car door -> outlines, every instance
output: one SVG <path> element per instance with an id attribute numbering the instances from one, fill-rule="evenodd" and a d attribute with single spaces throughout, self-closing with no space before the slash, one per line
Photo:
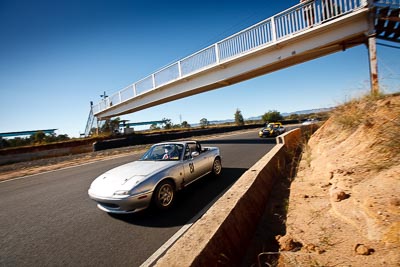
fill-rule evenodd
<path id="1" fill-rule="evenodd" d="M 200 154 L 193 158 L 192 153 L 196 151 L 196 143 L 189 143 L 186 145 L 183 163 L 185 175 L 185 180 L 186 184 L 190 183 L 206 173 L 210 168 L 208 165 L 207 160 L 203 157 L 207 155 L 204 155 Z"/>

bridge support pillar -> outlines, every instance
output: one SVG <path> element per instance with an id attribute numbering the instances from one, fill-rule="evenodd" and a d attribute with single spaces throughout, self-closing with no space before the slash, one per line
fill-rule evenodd
<path id="1" fill-rule="evenodd" d="M 368 38 L 368 45 L 370 74 L 370 78 L 371 94 L 374 95 L 378 95 L 379 93 L 378 71 L 377 60 L 376 41 L 376 37 L 373 35 Z"/>
<path id="2" fill-rule="evenodd" d="M 374 22 L 375 18 L 374 14 L 371 9 L 374 5 L 375 0 L 367 0 L 366 4 L 369 6 L 369 10 L 370 10 L 368 18 L 369 27 L 368 36 L 368 49 L 369 59 L 370 79 L 371 95 L 374 96 L 379 95 L 378 69 L 377 62 L 376 37 L 375 24 Z"/>

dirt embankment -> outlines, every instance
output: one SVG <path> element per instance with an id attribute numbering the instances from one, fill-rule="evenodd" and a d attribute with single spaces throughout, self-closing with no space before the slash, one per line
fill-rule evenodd
<path id="1" fill-rule="evenodd" d="M 297 175 L 291 185 L 288 211 L 286 221 L 286 235 L 278 238 L 280 246 L 280 266 L 400 266 L 400 95 L 385 97 L 379 100 L 365 99 L 351 102 L 337 108 L 330 119 L 312 136 L 304 150 Z"/>

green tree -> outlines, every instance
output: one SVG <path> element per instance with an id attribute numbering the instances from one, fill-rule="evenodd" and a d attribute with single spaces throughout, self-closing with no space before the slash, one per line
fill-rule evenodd
<path id="1" fill-rule="evenodd" d="M 235 120 L 235 124 L 239 126 L 245 125 L 244 124 L 244 119 L 242 114 L 240 110 L 238 109 L 237 109 L 234 115 Z"/>
<path id="2" fill-rule="evenodd" d="M 63 134 L 59 135 L 56 137 L 57 141 L 65 141 L 70 140 L 70 137 L 66 134 Z"/>
<path id="3" fill-rule="evenodd" d="M 293 120 L 299 120 L 300 118 L 299 114 L 293 113 L 294 114 L 290 114 L 290 115 L 286 117 L 286 119 Z"/>
<path id="4" fill-rule="evenodd" d="M 97 128 L 96 127 L 92 127 L 90 131 L 90 134 L 88 135 L 96 135 L 97 133 Z"/>
<path id="5" fill-rule="evenodd" d="M 100 130 L 101 133 L 110 133 L 111 131 L 110 124 L 110 120 L 108 119 L 103 122 L 105 123 L 101 123 Z"/>
<path id="6" fill-rule="evenodd" d="M 203 129 L 204 128 L 209 125 L 209 121 L 205 118 L 202 118 L 200 121 L 200 125 Z"/>
<path id="7" fill-rule="evenodd" d="M 45 140 L 46 136 L 44 132 L 43 131 L 40 131 L 36 132 L 36 133 L 32 135 L 33 142 L 37 144 L 41 143 Z"/>
<path id="8" fill-rule="evenodd" d="M 167 129 L 172 129 L 173 127 L 173 123 L 172 125 L 171 119 L 163 118 L 164 123 L 164 127 L 162 128 Z"/>
<path id="9" fill-rule="evenodd" d="M 70 140 L 70 139 L 67 134 L 58 135 L 54 134 L 46 134 L 42 131 L 39 131 L 34 134 L 28 137 L 20 138 L 22 137 L 17 137 L 10 139 L 4 139 L 0 138 L 0 148 L 12 147 L 16 147 L 27 146 L 35 144 L 44 144 L 57 142 Z"/>
<path id="10" fill-rule="evenodd" d="M 182 128 L 190 128 L 191 126 L 187 121 L 183 121 L 181 125 Z"/>
<path id="11" fill-rule="evenodd" d="M 101 126 L 100 131 L 100 132 L 109 133 L 113 133 L 116 131 L 114 130 L 119 130 L 119 128 L 120 118 L 118 117 L 114 119 L 107 119 L 103 125 Z"/>
<path id="12" fill-rule="evenodd" d="M 151 124 L 150 129 L 151 130 L 160 130 L 160 128 L 156 123 L 152 123 L 154 124 Z"/>
<path id="13" fill-rule="evenodd" d="M 58 141 L 57 137 L 55 133 L 51 134 L 49 134 L 45 135 L 44 142 L 47 143 L 57 142 Z"/>
<path id="14" fill-rule="evenodd" d="M 267 122 L 274 122 L 279 121 L 283 119 L 283 118 L 279 111 L 273 110 L 266 113 L 262 116 L 262 119 L 264 123 Z"/>
<path id="15" fill-rule="evenodd" d="M 110 125 L 111 131 L 112 133 L 119 132 L 120 117 L 116 117 L 118 118 L 113 119 L 110 121 Z"/>

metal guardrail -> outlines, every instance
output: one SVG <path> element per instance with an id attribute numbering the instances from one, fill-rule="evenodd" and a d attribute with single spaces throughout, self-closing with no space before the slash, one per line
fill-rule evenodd
<path id="1" fill-rule="evenodd" d="M 93 106 L 93 111 L 94 115 L 104 110 L 145 93 L 167 84 L 229 61 L 244 55 L 254 50 L 262 47 L 282 40 L 307 29 L 369 5 L 367 0 L 314 0 L 298 4 L 282 12 L 222 40 L 191 55 L 165 67 L 150 75 L 134 83 L 105 99 Z M 381 2 L 397 2 L 400 0 L 390 1 L 382 1 Z"/>

